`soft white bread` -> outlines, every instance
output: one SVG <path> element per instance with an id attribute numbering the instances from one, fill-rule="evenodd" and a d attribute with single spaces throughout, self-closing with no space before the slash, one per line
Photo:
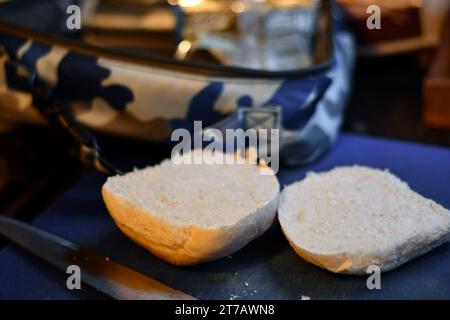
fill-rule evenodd
<path id="1" fill-rule="evenodd" d="M 304 180 L 288 186 L 281 192 L 278 216 L 283 231 L 292 246 L 299 255 L 308 261 L 336 273 L 365 274 L 368 266 L 377 264 L 383 272 L 392 269 L 450 240 L 450 212 L 435 202 L 425 198 L 411 190 L 407 184 L 388 172 L 359 166 L 337 168 L 328 172 L 316 174 L 311 172 Z"/>
<path id="2" fill-rule="evenodd" d="M 262 175 L 258 166 L 250 164 L 176 164 L 170 160 L 165 160 L 160 165 L 109 178 L 102 188 L 103 199 L 111 215 L 120 229 L 133 240 L 149 250 L 157 256 L 175 265 L 191 265 L 223 257 L 232 254 L 263 233 L 271 226 L 275 217 L 278 204 L 279 184 L 274 175 Z M 202 152 L 196 149 L 194 153 Z"/>

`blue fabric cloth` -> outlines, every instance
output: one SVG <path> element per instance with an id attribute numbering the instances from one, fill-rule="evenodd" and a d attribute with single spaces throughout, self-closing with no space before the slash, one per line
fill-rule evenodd
<path id="1" fill-rule="evenodd" d="M 193 267 L 179 268 L 166 264 L 129 240 L 115 227 L 102 202 L 100 188 L 106 177 L 91 172 L 71 188 L 33 223 L 37 226 L 93 249 L 170 285 L 183 290 L 199 298 L 229 299 L 232 294 L 244 298 L 299 299 L 303 294 L 315 299 L 380 299 L 450 298 L 450 244 L 444 245 L 427 254 L 382 275 L 382 290 L 367 290 L 366 277 L 336 275 L 307 263 L 297 256 L 290 247 L 276 224 L 264 235 L 233 255 L 232 259 L 227 258 Z M 327 155 L 317 163 L 302 169 L 283 170 L 278 174 L 282 186 L 303 178 L 307 170 L 319 171 L 328 170 L 336 166 L 358 164 L 379 168 L 386 168 L 408 183 L 416 191 L 436 201 L 445 207 L 450 209 L 450 149 L 356 136 L 342 135 Z M 9 244 L 0 253 L 0 299 L 73 299 L 104 298 L 101 294 L 84 284 L 81 291 L 70 291 L 65 288 L 66 274 L 50 266 L 13 244 Z"/>

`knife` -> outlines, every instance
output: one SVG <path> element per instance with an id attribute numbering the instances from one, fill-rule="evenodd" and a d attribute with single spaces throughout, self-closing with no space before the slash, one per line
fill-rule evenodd
<path id="1" fill-rule="evenodd" d="M 102 292 L 112 298 L 124 300 L 194 300 L 195 298 L 178 290 L 173 289 L 149 277 L 139 273 L 106 257 L 60 237 L 15 219 L 0 216 L 0 235 L 2 235 L 66 273 L 68 265 L 79 265 L 81 272 L 81 281 Z"/>

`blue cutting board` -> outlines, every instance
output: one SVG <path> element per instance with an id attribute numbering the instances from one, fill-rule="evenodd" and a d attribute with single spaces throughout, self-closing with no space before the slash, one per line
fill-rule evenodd
<path id="1" fill-rule="evenodd" d="M 381 290 L 368 290 L 366 284 L 367 277 L 336 275 L 307 263 L 295 254 L 284 238 L 277 223 L 265 234 L 229 258 L 192 267 L 178 268 L 163 262 L 126 238 L 115 226 L 104 207 L 100 192 L 105 177 L 91 171 L 50 206 L 33 224 L 37 226 L 95 250 L 145 274 L 150 275 L 169 285 L 182 290 L 198 298 L 211 299 L 228 299 L 233 296 L 239 299 L 299 299 L 302 295 L 317 299 L 450 299 L 450 244 L 444 245 L 421 257 L 381 276 Z M 329 153 L 314 165 L 299 169 L 282 170 L 278 175 L 282 186 L 304 178 L 306 171 L 322 171 L 331 169 L 336 166 L 359 164 L 389 170 L 408 183 L 417 192 L 436 201 L 445 207 L 450 209 L 450 149 L 356 136 L 342 135 Z M 102 294 L 84 284 L 80 290 L 70 291 L 66 289 L 66 274 L 48 265 L 14 244 L 9 244 L 0 253 L 0 299 L 105 299 Z"/>

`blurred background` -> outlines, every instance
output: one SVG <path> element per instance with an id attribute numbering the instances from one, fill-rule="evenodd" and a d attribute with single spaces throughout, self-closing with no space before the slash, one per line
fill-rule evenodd
<path id="1" fill-rule="evenodd" d="M 333 17 L 328 17 L 323 9 L 325 1 L 313 0 L 244 0 L 240 1 L 212 0 L 158 0 L 0 1 L 0 19 L 20 26 L 109 50 L 145 57 L 180 61 L 186 64 L 232 68 L 269 72 L 287 72 L 311 68 L 329 63 L 333 48 L 330 33 L 335 28 L 344 28 L 350 32 L 356 42 L 354 67 L 348 70 L 352 77 L 348 102 L 343 113 L 342 132 L 450 147 L 450 0 L 344 0 L 330 1 Z M 33 107 L 30 95 L 9 87 L 6 78 L 5 55 L 0 56 L 0 213 L 30 219 L 48 205 L 52 200 L 86 171 L 85 167 L 75 158 L 46 125 L 46 119 Z M 136 150 L 143 150 L 156 161 L 169 155 L 170 148 L 164 144 L 146 141 L 145 137 L 114 135 L 106 129 L 97 133 L 105 154 L 117 152 L 118 145 L 129 158 L 141 159 Z M 81 9 L 81 30 L 67 30 L 67 6 L 76 3 Z M 368 29 L 367 20 L 372 13 L 366 10 L 371 5 L 377 5 L 381 10 L 381 29 Z M 330 26 L 330 19 L 340 20 L 339 25 Z"/>

